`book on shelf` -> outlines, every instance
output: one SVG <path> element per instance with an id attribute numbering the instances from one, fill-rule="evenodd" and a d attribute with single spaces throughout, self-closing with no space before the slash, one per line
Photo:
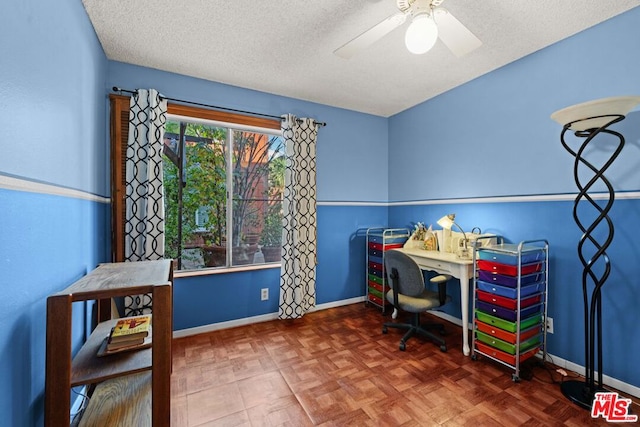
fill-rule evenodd
<path id="1" fill-rule="evenodd" d="M 116 324 L 112 329 L 108 340 L 109 344 L 128 341 L 143 339 L 149 335 L 151 328 L 151 315 L 145 315 L 141 316 L 138 316 L 119 319 Z"/>
<path id="2" fill-rule="evenodd" d="M 108 336 L 105 337 L 98 350 L 97 356 L 103 356 L 124 351 L 135 350 L 150 347 L 151 345 L 152 328 L 151 323 L 152 315 L 144 315 L 118 319 Z"/>
<path id="3" fill-rule="evenodd" d="M 152 339 L 151 332 L 147 337 L 140 338 L 135 340 L 125 341 L 117 343 L 109 343 L 109 337 L 105 337 L 97 352 L 97 356 L 100 357 L 118 353 L 127 351 L 138 350 L 151 347 Z"/>

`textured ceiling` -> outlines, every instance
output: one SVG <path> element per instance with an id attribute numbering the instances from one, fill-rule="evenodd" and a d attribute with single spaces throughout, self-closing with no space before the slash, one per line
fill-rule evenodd
<path id="1" fill-rule="evenodd" d="M 420 56 L 409 53 L 404 46 L 405 24 L 348 61 L 333 54 L 335 49 L 397 11 L 394 0 L 320 0 L 316 1 L 288 0 L 253 1 L 247 0 L 82 0 L 108 59 L 144 66 L 266 92 L 387 117 L 399 112 L 632 8 L 638 6 L 638 0 L 447 0 L 442 4 L 484 43 L 480 48 L 458 59 L 440 42 L 429 52 Z"/>

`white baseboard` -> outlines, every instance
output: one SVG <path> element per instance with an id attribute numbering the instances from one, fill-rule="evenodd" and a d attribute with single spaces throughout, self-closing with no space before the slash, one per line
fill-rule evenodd
<path id="1" fill-rule="evenodd" d="M 605 385 L 632 396 L 640 398 L 640 387 L 637 387 L 612 377 L 603 374 L 603 381 Z M 548 354 L 551 358 L 554 364 L 560 367 L 577 373 L 581 375 L 585 375 L 585 367 L 551 354 Z M 595 374 L 596 379 L 598 374 L 596 370 Z"/>
<path id="2" fill-rule="evenodd" d="M 278 312 L 263 315 L 223 322 L 204 326 L 174 331 L 173 337 L 177 338 L 224 329 L 278 319 Z M 603 374 L 603 380 L 606 385 L 633 396 L 640 398 L 640 388 Z M 308 312 L 312 312 L 357 303 L 366 301 L 366 297 L 362 296 L 345 300 L 336 301 L 318 305 Z M 552 358 L 555 365 L 582 374 L 586 371 L 584 367 L 551 354 L 547 354 Z M 462 320 L 445 313 L 437 311 L 430 311 L 430 313 L 442 319 L 462 327 Z M 471 323 L 467 327 L 471 330 Z"/>
<path id="3" fill-rule="evenodd" d="M 604 384 L 624 393 L 640 398 L 640 388 L 624 382 L 615 378 L 603 374 L 603 380 Z M 584 376 L 585 371 L 585 367 L 564 359 L 558 356 L 548 353 L 555 365 L 560 367 L 577 373 Z M 462 327 L 462 321 L 459 319 L 442 312 L 430 311 L 430 313 L 434 315 Z M 470 323 L 468 326 L 471 331 L 472 325 Z"/>
<path id="4" fill-rule="evenodd" d="M 267 314 L 217 323 L 179 330 L 173 332 L 173 338 L 178 338 L 205 333 L 225 329 L 278 319 L 278 313 L 276 312 Z M 318 305 L 310 310 L 309 312 L 317 311 L 352 304 L 365 301 L 365 297 L 356 297 L 351 299 L 336 301 Z"/>

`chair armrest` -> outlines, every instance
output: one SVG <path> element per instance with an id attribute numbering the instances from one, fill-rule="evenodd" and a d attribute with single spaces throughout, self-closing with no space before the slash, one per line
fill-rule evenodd
<path id="1" fill-rule="evenodd" d="M 392 268 L 391 274 L 389 276 L 391 282 L 391 286 L 393 291 L 393 304 L 394 308 L 399 309 L 398 300 L 398 285 L 397 287 L 398 272 L 397 268 Z"/>

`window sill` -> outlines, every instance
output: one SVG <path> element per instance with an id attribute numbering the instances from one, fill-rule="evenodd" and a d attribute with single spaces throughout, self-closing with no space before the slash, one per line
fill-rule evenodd
<path id="1" fill-rule="evenodd" d="M 237 273 L 240 272 L 260 270 L 266 269 L 281 268 L 281 262 L 277 262 L 275 263 L 271 263 L 248 265 L 220 268 L 206 268 L 195 270 L 174 271 L 174 278 L 192 277 L 219 274 Z"/>

